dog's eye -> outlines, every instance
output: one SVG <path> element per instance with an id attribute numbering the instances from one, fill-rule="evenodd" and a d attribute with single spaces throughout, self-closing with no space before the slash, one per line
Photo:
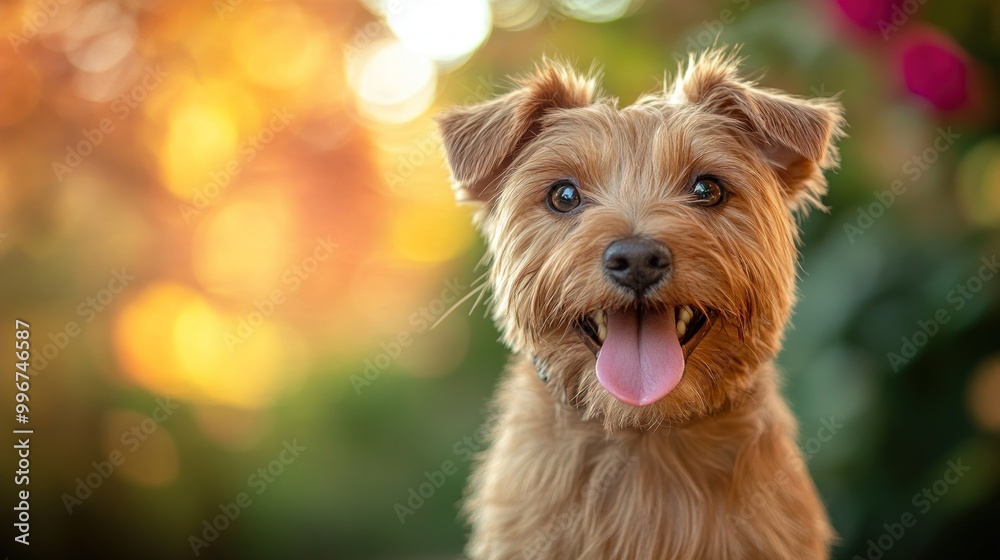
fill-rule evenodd
<path id="1" fill-rule="evenodd" d="M 720 184 L 718 180 L 713 177 L 702 176 L 697 178 L 691 190 L 697 204 L 705 206 L 714 206 L 720 204 L 725 197 L 725 191 Z"/>
<path id="2" fill-rule="evenodd" d="M 567 180 L 561 180 L 552 184 L 549 190 L 548 199 L 549 207 L 554 211 L 561 213 L 567 213 L 578 207 L 581 203 L 580 195 L 575 184 Z"/>

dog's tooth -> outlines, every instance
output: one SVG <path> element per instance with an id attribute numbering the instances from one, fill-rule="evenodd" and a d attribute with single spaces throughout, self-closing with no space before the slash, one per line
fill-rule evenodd
<path id="1" fill-rule="evenodd" d="M 690 322 L 693 316 L 693 312 L 689 306 L 683 306 L 680 311 L 679 316 L 679 321 L 685 323 Z"/>
<path id="2" fill-rule="evenodd" d="M 604 310 L 600 310 L 595 312 L 593 317 L 596 325 L 600 326 L 601 325 L 606 324 L 606 318 Z"/>
<path id="3" fill-rule="evenodd" d="M 686 333 L 687 323 L 680 321 L 678 321 L 676 325 L 676 331 L 678 335 L 678 336 L 682 336 Z"/>
<path id="4" fill-rule="evenodd" d="M 599 341 L 603 343 L 607 336 L 607 324 L 602 321 L 598 326 L 597 333 Z"/>

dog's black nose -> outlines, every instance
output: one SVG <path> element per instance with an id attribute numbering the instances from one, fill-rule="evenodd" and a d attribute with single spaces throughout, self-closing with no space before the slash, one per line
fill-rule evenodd
<path id="1" fill-rule="evenodd" d="M 662 244 L 648 238 L 632 237 L 615 241 L 608 246 L 603 257 L 603 267 L 608 275 L 621 286 L 633 289 L 638 295 L 642 295 L 645 290 L 663 279 L 671 269 L 672 257 L 668 248 Z"/>

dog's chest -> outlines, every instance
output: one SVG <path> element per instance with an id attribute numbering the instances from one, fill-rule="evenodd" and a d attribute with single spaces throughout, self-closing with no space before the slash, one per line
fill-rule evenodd
<path id="1" fill-rule="evenodd" d="M 525 558 L 720 558 L 737 545 L 732 530 L 726 531 L 725 517 L 729 472 L 718 467 L 732 460 L 723 456 L 707 457 L 696 449 L 686 449 L 694 455 L 685 458 L 678 455 L 678 450 L 652 442 L 588 442 L 583 449 L 573 447 L 573 438 L 554 444 L 546 454 L 534 454 L 536 478 L 522 486 L 519 521 L 512 520 L 524 530 Z"/>

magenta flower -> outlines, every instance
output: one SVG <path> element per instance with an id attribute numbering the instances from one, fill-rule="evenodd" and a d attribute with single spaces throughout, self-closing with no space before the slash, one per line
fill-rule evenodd
<path id="1" fill-rule="evenodd" d="M 928 101 L 936 108 L 943 111 L 951 111 L 964 107 L 969 97 L 968 83 L 969 79 L 969 65 L 967 57 L 960 47 L 944 34 L 932 29 L 924 27 L 912 31 L 902 40 L 898 52 L 900 68 L 904 84 L 911 93 Z"/>

